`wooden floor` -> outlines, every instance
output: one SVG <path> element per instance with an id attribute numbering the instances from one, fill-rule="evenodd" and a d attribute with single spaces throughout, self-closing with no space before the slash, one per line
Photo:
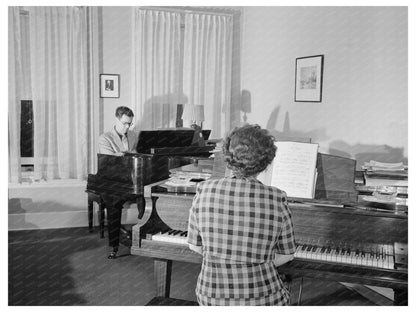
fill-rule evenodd
<path id="1" fill-rule="evenodd" d="M 89 233 L 87 228 L 67 228 L 65 229 L 18 231 L 9 232 L 9 305 L 33 306 L 46 305 L 125 306 L 146 305 L 154 296 L 153 265 L 152 260 L 148 258 L 130 255 L 127 247 L 120 247 L 120 257 L 115 260 L 110 260 L 106 258 L 108 250 L 107 239 L 100 239 L 97 230 L 93 233 Z M 305 280 L 302 298 L 302 305 L 330 305 L 357 306 L 381 304 L 389 304 L 388 300 L 381 300 L 377 302 L 366 299 L 357 292 L 337 283 L 332 283 L 316 280 Z M 172 277 L 171 297 L 185 300 L 196 301 L 194 290 L 200 265 L 178 262 L 174 262 Z"/>

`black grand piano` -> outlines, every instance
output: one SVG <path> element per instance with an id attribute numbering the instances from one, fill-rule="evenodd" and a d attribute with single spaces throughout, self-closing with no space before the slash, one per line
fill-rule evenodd
<path id="1" fill-rule="evenodd" d="M 210 134 L 208 129 L 203 134 L 191 129 L 168 129 L 166 130 L 146 130 L 140 132 L 137 147 L 137 153 L 130 153 L 120 156 L 98 154 L 98 168 L 97 173 L 88 175 L 87 187 L 89 212 L 89 226 L 92 230 L 92 211 L 93 201 L 97 201 L 101 205 L 100 210 L 101 215 L 100 228 L 101 235 L 103 238 L 103 228 L 104 208 L 108 209 L 107 214 L 109 241 L 113 251 L 108 258 L 115 258 L 119 245 L 119 236 L 121 224 L 121 211 L 124 203 L 129 202 L 137 204 L 138 212 L 138 218 L 141 219 L 145 210 L 145 203 L 143 189 L 144 185 L 165 179 L 169 176 L 170 169 L 189 164 L 200 158 L 206 158 L 210 156 L 210 151 L 216 146 L 200 146 L 202 134 L 206 140 Z"/>
<path id="2" fill-rule="evenodd" d="M 296 290 L 304 277 L 348 283 L 391 288 L 394 292 L 394 305 L 407 305 L 408 295 L 407 245 L 408 227 L 407 210 L 389 210 L 362 206 L 359 200 L 340 205 L 335 204 L 323 199 L 306 202 L 291 200 L 289 205 L 291 209 L 297 246 L 294 260 L 280 267 L 279 271 L 292 280 L 292 289 Z M 133 227 L 133 242 L 130 254 L 152 257 L 154 261 L 154 273 L 156 288 L 155 297 L 169 297 L 173 261 L 201 263 L 202 257 L 188 248 L 186 241 L 186 233 L 188 225 L 189 210 L 194 196 L 194 189 L 185 187 L 170 187 L 164 180 L 145 186 L 146 204 L 151 211 L 145 223 Z M 214 164 L 215 160 L 205 160 L 198 163 L 198 167 L 212 168 L 213 176 L 218 177 Z M 338 170 L 339 166 L 332 166 L 334 159 L 330 158 L 324 166 L 331 173 Z M 185 165 L 184 170 L 197 170 L 194 165 Z M 339 192 L 334 189 L 328 191 L 338 196 Z M 322 162 L 328 157 L 322 157 Z"/>

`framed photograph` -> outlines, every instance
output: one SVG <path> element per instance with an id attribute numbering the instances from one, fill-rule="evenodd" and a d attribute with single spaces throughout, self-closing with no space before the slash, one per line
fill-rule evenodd
<path id="1" fill-rule="evenodd" d="M 322 102 L 323 69 L 324 55 L 315 55 L 312 56 L 296 58 L 295 83 L 295 102 Z"/>
<path id="2" fill-rule="evenodd" d="M 116 74 L 100 74 L 100 97 L 103 98 L 119 98 L 120 96 L 120 75 Z"/>

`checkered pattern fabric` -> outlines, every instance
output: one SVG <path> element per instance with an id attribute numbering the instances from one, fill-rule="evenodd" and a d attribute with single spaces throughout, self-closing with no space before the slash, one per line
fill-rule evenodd
<path id="1" fill-rule="evenodd" d="M 280 278 L 276 268 L 273 264 L 274 254 L 293 254 L 295 250 L 293 227 L 285 193 L 277 188 L 264 185 L 253 177 L 248 178 L 227 178 L 216 180 L 209 180 L 199 184 L 190 210 L 188 232 L 188 243 L 203 247 L 203 262 L 197 285 L 196 292 L 199 303 L 205 305 L 281 305 L 288 304 L 289 295 Z"/>

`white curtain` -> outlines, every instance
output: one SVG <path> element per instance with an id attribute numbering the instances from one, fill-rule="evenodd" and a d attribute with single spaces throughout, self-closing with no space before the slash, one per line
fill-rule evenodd
<path id="1" fill-rule="evenodd" d="M 32 92 L 34 120 L 34 179 L 85 179 L 87 174 L 89 110 L 88 96 L 87 47 L 87 26 L 86 9 L 79 7 L 29 7 Z"/>
<path id="2" fill-rule="evenodd" d="M 211 137 L 222 137 L 230 128 L 231 75 L 232 31 L 233 20 L 232 16 L 224 15 L 200 14 L 185 14 L 185 20 L 183 81 L 183 89 L 190 105 L 203 105 L 205 118 L 204 128 L 212 129 Z"/>
<path id="3" fill-rule="evenodd" d="M 135 123 L 135 129 L 151 129 L 175 127 L 176 119 L 176 110 L 177 104 L 184 104 L 184 100 L 180 91 L 180 58 L 180 14 L 176 13 L 135 8 L 134 16 L 132 68 L 132 97 L 136 122 Z"/>
<path id="4" fill-rule="evenodd" d="M 100 116 L 100 107 L 99 84 L 100 82 L 98 78 L 100 73 L 100 40 L 99 21 L 102 10 L 102 7 L 86 7 L 87 12 L 88 30 L 87 38 L 88 44 L 88 73 L 89 77 L 88 82 L 89 86 L 88 91 L 89 114 L 88 112 L 89 127 L 88 140 L 89 144 L 88 149 L 88 173 L 94 173 L 97 171 L 97 165 L 98 139 L 102 131 L 100 131 L 100 119 L 97 117 Z"/>
<path id="5" fill-rule="evenodd" d="M 24 75 L 22 57 L 23 35 L 21 30 L 20 7 L 9 7 L 8 12 L 8 37 L 9 41 L 8 46 L 8 74 L 9 78 L 8 91 L 8 144 L 9 148 L 8 152 L 9 162 L 9 182 L 16 183 L 21 182 L 20 140 L 20 124 L 21 106 L 20 102 L 24 97 L 24 85 L 23 81 Z"/>

